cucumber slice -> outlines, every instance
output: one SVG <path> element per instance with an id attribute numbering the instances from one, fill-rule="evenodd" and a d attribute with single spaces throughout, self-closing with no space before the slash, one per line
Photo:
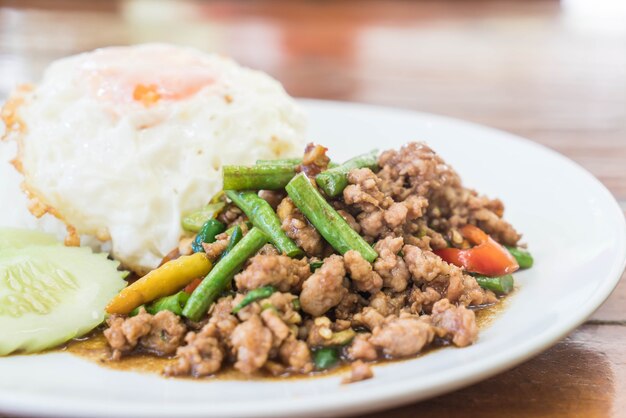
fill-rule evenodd
<path id="1" fill-rule="evenodd" d="M 87 247 L 67 247 L 60 245 L 34 245 L 27 247 L 0 250 L 0 356 L 15 352 L 35 352 L 58 345 L 73 338 L 83 335 L 99 325 L 104 320 L 104 309 L 107 304 L 127 283 L 122 279 L 123 273 L 117 270 L 119 263 L 108 259 L 106 254 L 95 254 Z"/>
<path id="2" fill-rule="evenodd" d="M 55 245 L 60 244 L 57 240 L 54 235 L 49 234 L 33 230 L 20 229 L 16 228 L 0 228 L 0 251 L 8 249 L 15 249 L 22 248 L 33 245 Z"/>

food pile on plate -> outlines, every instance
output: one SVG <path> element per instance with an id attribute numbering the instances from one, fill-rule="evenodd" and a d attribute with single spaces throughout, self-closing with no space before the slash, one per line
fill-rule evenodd
<path id="1" fill-rule="evenodd" d="M 5 105 L 2 114 L 7 129 L 1 151 L 11 157 L 20 181 L 25 195 L 8 181 L 3 193 L 24 207 L 8 215 L 10 226 L 25 226 L 59 234 L 60 227 L 66 231 L 65 246 L 43 232 L 6 229 L 0 230 L 0 327 L 8 332 L 0 341 L 0 354 L 42 350 L 88 332 L 105 320 L 104 334 L 111 348 L 110 362 L 141 352 L 177 358 L 163 373 L 169 375 L 208 376 L 230 367 L 248 375 L 310 374 L 350 364 L 348 383 L 372 377 L 371 362 L 415 356 L 429 347 L 452 345 L 462 347 L 474 343 L 479 335 L 474 310 L 492 305 L 514 289 L 512 272 L 532 266 L 532 257 L 519 244 L 521 236 L 503 217 L 504 205 L 463 186 L 458 174 L 424 143 L 410 142 L 398 150 L 367 152 L 345 161 L 331 161 L 324 146 L 305 142 L 304 115 L 278 83 L 263 74 L 239 67 L 230 60 L 161 44 L 99 50 L 53 63 L 40 86 L 19 89 Z M 46 323 L 45 332 L 29 332 Z"/>

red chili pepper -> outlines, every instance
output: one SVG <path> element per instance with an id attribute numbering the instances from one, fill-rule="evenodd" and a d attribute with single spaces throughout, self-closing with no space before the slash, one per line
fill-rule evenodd
<path id="1" fill-rule="evenodd" d="M 461 230 L 461 234 L 471 243 L 476 246 L 463 250 L 455 248 L 448 248 L 437 250 L 434 252 L 447 262 L 463 268 L 467 271 L 482 274 L 488 276 L 500 276 L 512 273 L 519 269 L 519 265 L 513 256 L 506 249 L 477 227 L 472 225 L 466 225 Z"/>
<path id="2" fill-rule="evenodd" d="M 183 290 L 185 293 L 192 294 L 195 289 L 199 286 L 203 279 L 204 278 L 196 278 L 186 286 Z"/>

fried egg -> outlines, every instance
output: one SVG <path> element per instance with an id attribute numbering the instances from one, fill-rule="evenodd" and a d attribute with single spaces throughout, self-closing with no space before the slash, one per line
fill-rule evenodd
<path id="1" fill-rule="evenodd" d="M 7 130 L 0 152 L 3 173 L 2 200 L 8 203 L 0 214 L 1 222 L 13 226 L 32 226 L 34 221 L 24 214 L 26 199 L 16 195 L 20 179 L 30 212 L 37 218 L 55 216 L 67 229 L 66 245 L 77 245 L 80 237 L 110 244 L 112 255 L 133 271 L 144 272 L 157 266 L 164 255 L 176 247 L 182 234 L 180 217 L 203 206 L 221 187 L 221 166 L 227 164 L 252 164 L 255 160 L 293 156 L 303 149 L 306 124 L 304 113 L 276 80 L 263 73 L 244 68 L 228 58 L 170 45 L 149 44 L 127 47 L 110 47 L 58 60 L 48 67 L 39 86 L 19 88 L 9 99 L 1 112 Z M 8 171 L 8 158 L 21 175 L 21 179 Z"/>

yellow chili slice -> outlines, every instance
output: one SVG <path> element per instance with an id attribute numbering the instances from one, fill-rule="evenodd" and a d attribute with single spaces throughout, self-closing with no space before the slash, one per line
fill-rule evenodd
<path id="1" fill-rule="evenodd" d="M 107 305 L 106 310 L 109 314 L 129 314 L 134 308 L 162 297 L 170 295 L 182 289 L 196 278 L 206 276 L 212 267 L 212 263 L 202 251 L 188 256 L 182 256 L 177 259 L 169 261 L 141 278 L 129 286 L 125 288 Z"/>

